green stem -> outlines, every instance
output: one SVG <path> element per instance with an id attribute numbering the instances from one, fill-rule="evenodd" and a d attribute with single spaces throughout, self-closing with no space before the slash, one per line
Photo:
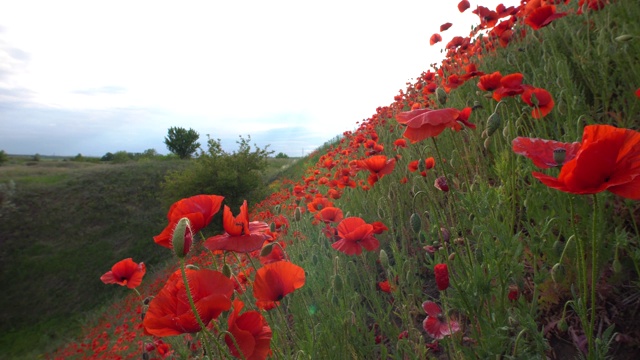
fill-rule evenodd
<path id="1" fill-rule="evenodd" d="M 203 322 L 198 312 L 190 290 L 190 288 L 186 273 L 185 266 L 185 261 L 183 257 L 180 260 L 181 272 L 185 288 L 185 290 L 191 309 L 194 314 L 196 320 L 200 326 L 205 336 L 203 343 L 207 354 L 212 355 L 209 347 L 208 341 L 211 337 L 206 328 L 206 326 Z"/>
<path id="2" fill-rule="evenodd" d="M 592 358 L 595 354 L 594 341 L 593 337 L 594 335 L 596 311 L 596 298 L 597 270 L 597 254 L 598 252 L 596 248 L 597 238 L 598 203 L 596 193 L 593 196 L 594 205 L 593 203 L 592 235 L 591 248 L 592 257 L 591 290 L 591 298 L 590 302 L 591 310 L 591 314 L 589 328 L 589 357 Z"/>

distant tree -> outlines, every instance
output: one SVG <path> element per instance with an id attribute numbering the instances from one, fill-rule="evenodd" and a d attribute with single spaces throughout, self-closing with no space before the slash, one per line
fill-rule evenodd
<path id="1" fill-rule="evenodd" d="M 112 158 L 113 163 L 122 163 L 132 160 L 132 154 L 129 153 L 125 151 L 119 151 L 114 154 L 113 155 L 113 160 Z"/>
<path id="2" fill-rule="evenodd" d="M 32 161 L 39 162 L 41 158 L 40 154 L 38 153 L 37 153 L 32 157 Z"/>
<path id="3" fill-rule="evenodd" d="M 114 154 L 110 152 L 108 152 L 99 160 L 104 161 L 112 161 L 114 158 Z"/>
<path id="4" fill-rule="evenodd" d="M 280 152 L 274 157 L 277 158 L 282 158 L 286 159 L 290 157 L 288 155 L 283 153 L 284 152 Z"/>
<path id="5" fill-rule="evenodd" d="M 0 166 L 1 166 L 5 163 L 9 161 L 8 156 L 4 150 L 0 150 Z"/>
<path id="6" fill-rule="evenodd" d="M 182 159 L 188 159 L 197 151 L 200 146 L 200 143 L 196 141 L 199 139 L 199 135 L 195 130 L 191 129 L 187 130 L 179 127 L 172 127 L 168 129 L 168 135 L 164 141 L 169 151 L 176 154 Z"/>
<path id="7" fill-rule="evenodd" d="M 153 158 L 159 156 L 159 155 L 155 149 L 151 148 L 146 150 L 141 154 L 141 157 L 146 158 Z"/>
<path id="8" fill-rule="evenodd" d="M 81 153 L 79 153 L 71 160 L 76 161 L 83 161 L 84 159 Z"/>

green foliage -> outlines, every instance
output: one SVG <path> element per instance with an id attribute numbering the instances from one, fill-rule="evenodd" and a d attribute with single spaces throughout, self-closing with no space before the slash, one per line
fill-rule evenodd
<path id="1" fill-rule="evenodd" d="M 131 160 L 133 160 L 133 155 L 125 151 L 119 151 L 112 155 L 114 156 L 113 157 L 112 162 L 117 164 L 121 163 L 125 163 Z"/>
<path id="2" fill-rule="evenodd" d="M 114 154 L 110 152 L 107 152 L 106 154 L 102 156 L 100 160 L 103 161 L 112 161 L 114 158 Z"/>
<path id="3" fill-rule="evenodd" d="M 9 160 L 8 156 L 4 150 L 0 150 L 0 166 L 1 166 Z"/>
<path id="4" fill-rule="evenodd" d="M 289 156 L 288 155 L 283 153 L 284 152 L 280 152 L 274 157 L 277 158 L 289 158 Z"/>
<path id="5" fill-rule="evenodd" d="M 180 127 L 172 127 L 168 129 L 168 134 L 164 141 L 169 151 L 177 155 L 182 159 L 188 159 L 197 151 L 201 144 L 197 140 L 199 139 L 199 135 L 195 130 L 191 129 L 187 130 Z"/>
<path id="6" fill-rule="evenodd" d="M 250 137 L 246 138 L 241 137 L 237 142 L 239 148 L 230 154 L 222 149 L 220 141 L 208 137 L 208 148 L 206 152 L 202 151 L 196 159 L 186 169 L 169 173 L 163 185 L 163 199 L 169 204 L 183 198 L 201 194 L 216 194 L 225 196 L 226 202 L 232 206 L 239 206 L 245 199 L 251 203 L 261 200 L 266 194 L 266 186 L 263 180 L 263 172 L 268 166 L 268 157 L 271 153 L 267 147 L 261 148 L 254 144 L 254 150 L 250 144 Z"/>
<path id="7" fill-rule="evenodd" d="M 39 162 L 41 159 L 41 157 L 39 153 L 37 153 L 32 157 L 32 161 Z"/>

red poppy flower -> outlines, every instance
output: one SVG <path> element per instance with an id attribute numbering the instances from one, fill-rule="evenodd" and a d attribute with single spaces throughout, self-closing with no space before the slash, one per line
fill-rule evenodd
<path id="1" fill-rule="evenodd" d="M 385 231 L 387 231 L 389 230 L 387 226 L 383 223 L 379 221 L 377 221 L 370 224 L 373 226 L 373 233 L 376 234 L 381 234 Z"/>
<path id="2" fill-rule="evenodd" d="M 444 192 L 448 192 L 449 191 L 449 187 L 447 183 L 446 177 L 442 176 L 441 176 L 435 179 L 434 186 L 438 189 Z"/>
<path id="3" fill-rule="evenodd" d="M 640 88 L 638 88 L 635 92 L 635 96 L 640 99 Z"/>
<path id="4" fill-rule="evenodd" d="M 406 148 L 407 146 L 406 140 L 404 139 L 398 139 L 394 141 L 394 146 L 396 149 L 399 148 Z"/>
<path id="5" fill-rule="evenodd" d="M 305 273 L 303 268 L 287 261 L 280 261 L 268 264 L 257 270 L 254 282 L 253 293 L 257 301 L 256 305 L 262 309 L 268 310 L 278 306 L 279 302 L 283 297 L 301 287 L 305 285 Z"/>
<path id="6" fill-rule="evenodd" d="M 550 93 L 546 90 L 541 88 L 527 87 L 521 97 L 524 102 L 531 106 L 535 107 L 532 112 L 532 118 L 538 119 L 543 117 L 550 113 L 554 106 L 554 102 Z"/>
<path id="7" fill-rule="evenodd" d="M 314 215 L 316 219 L 323 222 L 327 224 L 332 222 L 339 223 L 343 218 L 343 213 L 341 209 L 334 207 L 328 207 L 321 210 Z"/>
<path id="8" fill-rule="evenodd" d="M 339 240 L 332 244 L 333 248 L 348 255 L 361 255 L 363 247 L 369 251 L 372 251 L 378 248 L 379 242 L 373 235 L 374 228 L 372 224 L 367 224 L 364 220 L 358 217 L 350 217 L 343 220 L 338 224 L 337 229 Z"/>
<path id="9" fill-rule="evenodd" d="M 181 218 L 185 217 L 189 219 L 191 229 L 195 234 L 208 225 L 213 217 L 220 209 L 224 197 L 216 195 L 198 195 L 180 200 L 171 206 L 167 216 L 169 223 L 161 233 L 153 238 L 157 244 L 171 249 L 171 243 L 173 231 L 176 225 Z"/>
<path id="10" fill-rule="evenodd" d="M 452 23 L 448 22 L 443 24 L 440 27 L 440 32 L 442 32 L 448 30 L 452 25 Z"/>
<path id="11" fill-rule="evenodd" d="M 375 155 L 362 160 L 358 160 L 356 163 L 358 167 L 362 169 L 366 169 L 370 171 L 370 175 L 368 179 L 369 184 L 373 185 L 380 179 L 385 175 L 390 174 L 394 170 L 396 162 L 395 158 L 388 158 L 384 155 Z"/>
<path id="12" fill-rule="evenodd" d="M 233 311 L 229 317 L 228 322 L 228 330 L 234 338 L 229 335 L 225 335 L 225 341 L 233 356 L 250 360 L 264 360 L 270 354 L 270 344 L 272 337 L 272 331 L 264 317 L 257 311 L 248 311 L 239 316 L 239 314 L 244 305 L 242 301 L 236 299 L 233 303 Z"/>
<path id="13" fill-rule="evenodd" d="M 387 279 L 386 281 L 378 282 L 378 286 L 380 290 L 387 293 L 392 293 L 394 290 L 395 292 L 395 286 L 392 286 Z"/>
<path id="14" fill-rule="evenodd" d="M 333 206 L 333 203 L 328 199 L 319 194 L 316 194 L 315 198 L 310 202 L 306 204 L 309 211 L 309 212 L 314 213 L 324 208 Z"/>
<path id="15" fill-rule="evenodd" d="M 525 87 L 522 83 L 523 79 L 523 75 L 520 73 L 515 73 L 504 76 L 500 79 L 501 87 L 494 91 L 493 97 L 496 101 L 500 101 L 504 97 L 509 97 L 521 94 L 525 91 Z"/>
<path id="16" fill-rule="evenodd" d="M 566 162 L 563 166 L 557 179 L 534 171 L 532 175 L 549 187 L 562 191 L 577 194 L 593 194 L 607 190 L 623 197 L 635 200 L 640 200 L 640 132 L 628 129 L 618 128 L 608 125 L 589 125 L 584 128 L 581 146 L 574 159 Z"/>
<path id="17" fill-rule="evenodd" d="M 460 330 L 458 322 L 451 320 L 447 324 L 440 308 L 436 303 L 429 301 L 425 301 L 422 305 L 423 309 L 428 315 L 423 322 L 423 328 L 430 336 L 436 339 L 442 339 Z"/>
<path id="18" fill-rule="evenodd" d="M 202 330 L 195 317 L 188 300 L 182 276 L 181 270 L 177 270 L 171 276 L 160 292 L 150 303 L 143 321 L 143 325 L 146 333 L 160 337 L 176 335 L 184 333 L 194 333 Z M 207 269 L 199 270 L 186 269 L 186 274 L 192 297 L 202 322 L 206 325 L 213 319 L 217 318 L 222 312 L 231 309 L 231 299 L 234 289 L 234 282 L 220 272 Z"/>
<path id="19" fill-rule="evenodd" d="M 445 129 L 449 127 L 457 131 L 462 128 L 459 122 L 461 122 L 466 126 L 474 129 L 475 125 L 467 121 L 471 113 L 471 108 L 468 107 L 462 110 L 452 108 L 436 109 L 438 110 L 428 109 L 422 109 L 405 112 L 397 114 L 396 119 L 399 124 L 408 125 L 402 136 L 407 138 L 413 143 L 423 140 L 430 137 L 434 137 L 438 135 Z"/>
<path id="20" fill-rule="evenodd" d="M 561 18 L 567 15 L 567 13 L 556 13 L 556 9 L 555 5 L 548 5 L 544 6 L 541 6 L 532 11 L 525 19 L 525 23 L 531 27 L 535 30 L 538 30 L 546 26 L 556 19 Z"/>
<path id="21" fill-rule="evenodd" d="M 131 257 L 118 262 L 112 266 L 111 270 L 102 275 L 100 279 L 104 284 L 117 284 L 122 286 L 126 286 L 131 289 L 133 289 L 140 285 L 147 269 L 143 262 L 136 264 Z"/>
<path id="22" fill-rule="evenodd" d="M 460 13 L 462 13 L 470 7 L 470 4 L 468 0 L 463 0 L 459 2 L 457 6 L 459 10 Z"/>
<path id="23" fill-rule="evenodd" d="M 440 34 L 436 33 L 430 37 L 430 45 L 433 45 L 443 40 Z"/>
<path id="24" fill-rule="evenodd" d="M 575 157 L 581 146 L 580 142 L 566 143 L 536 138 L 518 137 L 512 141 L 512 149 L 517 154 L 525 156 L 532 160 L 535 166 L 544 169 L 559 166 L 571 160 Z M 558 150 L 564 152 L 564 158 L 558 158 L 557 154 Z M 557 160 L 562 160 L 559 164 Z"/>
<path id="25" fill-rule="evenodd" d="M 226 233 L 206 239 L 204 246 L 211 251 L 221 250 L 245 253 L 254 251 L 260 249 L 265 241 L 273 238 L 266 233 L 269 229 L 269 225 L 265 222 L 261 222 L 257 221 L 249 222 L 248 207 L 246 199 L 241 207 L 239 215 L 234 217 L 229 207 L 225 205 L 223 216 L 223 227 Z"/>
<path id="26" fill-rule="evenodd" d="M 436 264 L 434 268 L 434 271 L 436 283 L 439 290 L 442 291 L 446 290 L 449 286 L 449 276 L 447 264 Z"/>
<path id="27" fill-rule="evenodd" d="M 497 71 L 496 72 L 489 74 L 484 75 L 479 78 L 478 87 L 479 88 L 484 91 L 492 91 L 497 89 L 502 86 L 500 82 L 502 78 L 501 72 Z"/>

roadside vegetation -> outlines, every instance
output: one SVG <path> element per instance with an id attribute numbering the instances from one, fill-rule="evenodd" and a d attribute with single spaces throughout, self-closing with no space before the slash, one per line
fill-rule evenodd
<path id="1" fill-rule="evenodd" d="M 211 191 L 201 196 L 184 195 L 156 216 L 162 224 L 145 242 L 172 259 L 159 264 L 128 249 L 92 275 L 114 294 L 122 296 L 86 320 L 82 333 L 46 356 L 53 358 L 202 358 L 205 353 L 212 358 L 279 359 L 489 359 L 634 358 L 640 350 L 640 204 L 640 67 L 640 4 L 636 1 L 530 1 L 515 8 L 472 8 L 463 0 L 458 9 L 479 14 L 479 24 L 468 37 L 455 36 L 445 46 L 446 58 L 407 84 L 388 106 L 379 106 L 370 118 L 312 154 L 293 163 L 270 183 L 266 198 L 247 209 L 244 194 Z M 440 33 L 431 36 L 432 45 L 442 40 Z M 130 200 L 113 206 L 139 206 Z M 119 213 L 118 225 L 130 220 Z"/>

